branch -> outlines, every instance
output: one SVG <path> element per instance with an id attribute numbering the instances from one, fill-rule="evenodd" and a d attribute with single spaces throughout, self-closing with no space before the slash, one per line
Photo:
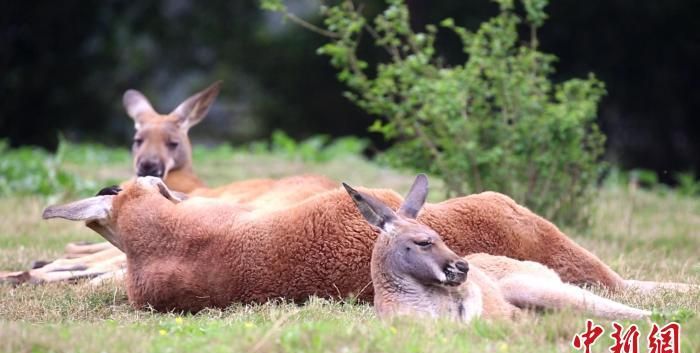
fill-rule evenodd
<path id="1" fill-rule="evenodd" d="M 285 10 L 284 14 L 285 18 L 286 18 L 299 25 L 309 30 L 326 37 L 335 39 L 342 38 L 337 33 L 323 29 L 313 24 L 298 17 L 292 13 L 288 12 Z"/>
<path id="2" fill-rule="evenodd" d="M 532 50 L 537 49 L 537 48 L 539 44 L 537 33 L 537 28 L 536 26 L 531 24 L 530 27 L 530 46 Z"/>
<path id="3" fill-rule="evenodd" d="M 400 62 L 401 59 L 399 54 L 398 53 L 395 48 L 386 45 L 382 45 L 376 44 L 379 45 L 380 46 L 393 58 L 394 62 Z M 372 36 L 376 43 L 380 40 L 380 37 L 378 33 L 369 25 L 365 23 L 366 24 L 362 27 Z"/>
<path id="4" fill-rule="evenodd" d="M 454 190 L 458 195 L 462 195 L 463 191 L 461 185 L 456 184 L 452 178 L 447 165 L 445 165 L 441 155 L 437 147 L 433 142 L 430 137 L 425 134 L 422 130 L 422 127 L 418 123 L 414 122 L 412 124 L 414 132 L 419 139 L 421 139 L 435 159 L 435 162 L 442 172 L 446 179 L 449 179 L 450 181 L 446 180 L 450 188 Z"/>

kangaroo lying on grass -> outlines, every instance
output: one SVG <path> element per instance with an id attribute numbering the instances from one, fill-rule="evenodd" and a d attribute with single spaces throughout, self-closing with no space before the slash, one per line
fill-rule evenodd
<path id="1" fill-rule="evenodd" d="M 236 182 L 216 188 L 207 188 L 193 171 L 192 146 L 188 135 L 189 129 L 203 120 L 219 93 L 221 82 L 216 82 L 207 88 L 189 97 L 168 114 L 158 114 L 144 95 L 136 90 L 127 90 L 123 97 L 123 105 L 128 114 L 134 121 L 135 131 L 132 148 L 134 172 L 136 176 L 155 176 L 161 178 L 170 189 L 194 196 L 221 198 L 240 203 L 269 208 L 273 206 L 282 207 L 302 200 L 320 192 L 337 188 L 336 182 L 322 176 L 312 175 L 295 176 L 279 179 L 255 179 Z M 124 254 L 108 242 L 95 244 L 71 243 L 66 246 L 63 257 L 49 262 L 36 260 L 32 270 L 24 271 L 0 272 L 0 281 L 41 283 L 95 277 L 92 284 L 98 284 L 107 279 L 121 279 L 124 273 L 126 262 Z"/>
<path id="2" fill-rule="evenodd" d="M 264 209 L 209 198 L 193 197 L 183 201 L 158 178 L 144 177 L 126 184 L 122 191 L 108 190 L 102 195 L 46 209 L 43 217 L 87 221 L 87 225 L 126 253 L 127 265 L 126 287 L 130 302 L 136 307 L 150 305 L 158 310 L 199 310 L 205 307 L 224 307 L 233 302 L 259 302 L 279 297 L 301 302 L 312 295 L 331 297 L 356 295 L 365 301 L 373 297 L 370 283 L 370 257 L 378 232 L 364 220 L 344 190 L 336 189 L 316 195 L 286 208 Z M 443 234 L 447 244 L 461 254 L 484 252 L 540 262 L 558 272 L 565 281 L 582 284 L 600 283 L 610 288 L 625 288 L 628 283 L 589 252 L 574 243 L 551 224 L 501 194 L 489 192 L 426 205 L 418 221 Z M 365 189 L 366 193 L 394 208 L 402 203 L 401 197 L 391 190 Z M 681 285 L 648 282 L 649 287 Z"/>
<path id="3" fill-rule="evenodd" d="M 463 258 L 454 253 L 431 228 L 414 220 L 425 202 L 428 189 L 427 176 L 420 174 L 400 207 L 396 213 L 380 200 L 343 184 L 367 222 L 381 231 L 375 243 L 371 259 L 371 276 L 374 289 L 374 304 L 376 312 L 383 318 L 398 315 L 423 315 L 431 317 L 445 317 L 466 322 L 476 317 L 503 319 L 517 318 L 523 308 L 570 308 L 588 312 L 593 315 L 610 319 L 638 319 L 650 316 L 650 311 L 637 309 L 599 296 L 585 290 L 563 282 L 556 273 L 542 264 L 481 253 L 469 255 Z"/>

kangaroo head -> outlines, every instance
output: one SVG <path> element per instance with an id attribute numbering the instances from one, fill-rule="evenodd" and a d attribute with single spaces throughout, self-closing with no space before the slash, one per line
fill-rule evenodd
<path id="1" fill-rule="evenodd" d="M 192 163 L 192 149 L 188 134 L 189 129 L 204 119 L 220 90 L 221 81 L 188 98 L 169 114 L 164 115 L 157 113 L 144 95 L 136 90 L 127 90 L 123 97 L 123 104 L 128 114 L 135 122 L 136 132 L 133 139 L 132 149 L 134 166 L 137 176 L 155 176 L 161 178 L 165 178 L 169 172 L 181 169 L 191 169 Z"/>
<path id="2" fill-rule="evenodd" d="M 107 187 L 100 190 L 96 196 L 61 205 L 53 205 L 46 208 L 42 215 L 42 219 L 61 218 L 76 221 L 85 221 L 87 226 L 95 231 L 122 251 L 124 250 L 113 216 L 113 206 L 117 197 L 129 197 L 125 194 L 143 193 L 157 193 L 174 203 L 178 203 L 186 199 L 186 195 L 169 189 L 160 178 L 148 176 L 137 178 L 133 181 L 127 183 L 124 190 L 116 186 Z"/>
<path id="3" fill-rule="evenodd" d="M 381 201 L 366 193 L 358 191 L 344 183 L 343 185 L 352 198 L 365 220 L 375 227 L 379 228 L 381 232 L 374 246 L 372 257 L 373 281 L 375 276 L 375 268 L 392 278 L 411 279 L 425 286 L 442 285 L 455 286 L 465 282 L 469 264 L 447 247 L 438 234 L 431 228 L 418 222 L 416 218 L 426 199 L 428 188 L 428 180 L 424 174 L 419 174 L 400 208 L 395 212 Z"/>

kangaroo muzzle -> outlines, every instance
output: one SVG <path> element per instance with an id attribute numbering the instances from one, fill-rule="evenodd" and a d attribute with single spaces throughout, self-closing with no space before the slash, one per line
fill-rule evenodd
<path id="1" fill-rule="evenodd" d="M 469 266 L 467 262 L 462 260 L 458 260 L 448 264 L 443 270 L 446 277 L 445 285 L 452 286 L 456 286 L 460 285 L 465 282 L 467 278 L 467 274 L 469 270 Z"/>
<path id="2" fill-rule="evenodd" d="M 137 166 L 137 176 L 141 177 L 146 176 L 152 176 L 162 178 L 164 174 L 165 170 L 165 166 L 163 162 L 158 160 L 145 159 L 140 161 Z"/>

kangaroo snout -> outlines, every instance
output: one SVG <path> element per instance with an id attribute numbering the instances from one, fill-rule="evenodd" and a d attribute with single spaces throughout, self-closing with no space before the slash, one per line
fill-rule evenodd
<path id="1" fill-rule="evenodd" d="M 146 176 L 152 176 L 162 178 L 165 170 L 164 163 L 158 160 L 146 159 L 139 161 L 137 167 L 137 176 L 141 177 Z"/>
<path id="2" fill-rule="evenodd" d="M 467 274 L 469 270 L 469 266 L 467 262 L 462 260 L 457 260 L 457 261 L 450 263 L 445 267 L 443 271 L 446 277 L 445 285 L 457 286 L 465 282 L 467 278 Z"/>
<path id="3" fill-rule="evenodd" d="M 456 261 L 454 265 L 458 270 L 462 272 L 467 273 L 469 269 L 469 266 L 467 262 L 465 261 L 463 261 L 459 260 L 461 261 Z"/>

